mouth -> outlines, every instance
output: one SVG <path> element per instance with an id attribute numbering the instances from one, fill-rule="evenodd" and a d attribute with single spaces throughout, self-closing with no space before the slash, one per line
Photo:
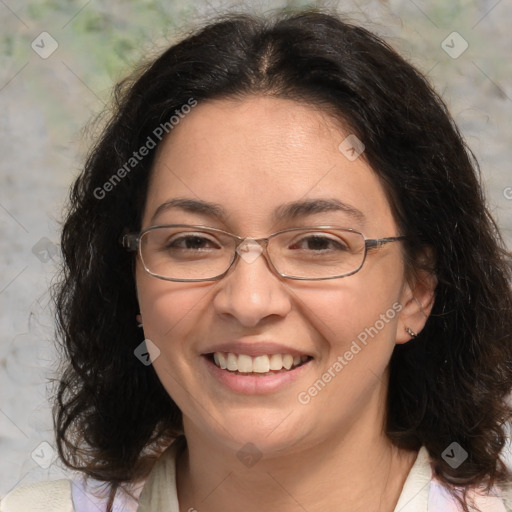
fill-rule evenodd
<path id="1" fill-rule="evenodd" d="M 224 370 L 234 375 L 263 377 L 275 374 L 290 372 L 308 363 L 313 357 L 303 354 L 263 354 L 254 357 L 246 354 L 237 354 L 229 352 L 216 352 L 203 355 L 219 369 Z"/>

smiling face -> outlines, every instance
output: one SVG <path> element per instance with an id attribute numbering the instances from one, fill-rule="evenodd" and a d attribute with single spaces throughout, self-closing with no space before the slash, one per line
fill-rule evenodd
<path id="1" fill-rule="evenodd" d="M 136 274 L 137 289 L 145 336 L 158 346 L 160 353 L 153 363 L 161 382 L 183 413 L 185 433 L 237 449 L 250 441 L 268 454 L 298 446 L 310 446 L 344 436 L 357 435 L 379 436 L 382 432 L 387 381 L 386 369 L 395 344 L 408 341 L 405 324 L 418 332 L 423 325 L 406 323 L 413 292 L 405 279 L 401 243 L 396 241 L 369 252 L 361 271 L 345 278 L 320 281 L 301 281 L 282 278 L 271 271 L 264 257 L 240 259 L 221 280 L 195 283 L 163 281 L 147 273 L 138 259 Z M 157 151 L 141 228 L 165 224 L 205 225 L 245 237 L 264 237 L 279 230 L 304 226 L 335 225 L 359 230 L 368 238 L 400 236 L 380 180 L 361 157 L 351 161 L 337 148 L 347 136 L 331 118 L 315 109 L 289 100 L 258 96 L 238 100 L 226 99 L 200 103 L 173 131 Z M 275 368 L 292 364 L 292 368 L 266 371 L 268 363 Z"/>

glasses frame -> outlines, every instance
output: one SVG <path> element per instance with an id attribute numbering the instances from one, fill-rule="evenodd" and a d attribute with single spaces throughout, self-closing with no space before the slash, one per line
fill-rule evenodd
<path id="1" fill-rule="evenodd" d="M 146 272 L 153 276 L 163 280 L 177 282 L 196 282 L 215 281 L 224 277 L 234 265 L 240 256 L 238 248 L 244 241 L 257 242 L 263 249 L 262 253 L 269 267 L 274 274 L 288 279 L 314 281 L 336 279 L 347 277 L 356 273 L 362 268 L 366 260 L 368 251 L 380 249 L 385 244 L 406 239 L 405 235 L 372 239 L 367 239 L 363 233 L 355 229 L 331 225 L 307 226 L 301 227 L 289 228 L 275 232 L 265 237 L 260 238 L 244 237 L 216 228 L 200 225 L 178 224 L 167 224 L 165 225 L 156 225 L 148 227 L 138 232 L 127 233 L 122 236 L 119 241 L 122 246 L 129 252 L 137 252 L 140 259 Z M 226 271 L 216 276 L 209 278 L 192 279 L 176 278 L 169 278 L 152 272 L 147 268 L 142 255 L 142 251 L 140 241 L 144 234 L 153 230 L 163 228 L 169 228 L 172 227 L 182 227 L 197 230 L 223 234 L 229 236 L 238 242 L 235 247 L 233 258 Z M 335 229 L 354 233 L 360 235 L 364 241 L 364 253 L 362 261 L 358 268 L 350 272 L 338 275 L 326 277 L 316 277 L 312 278 L 293 276 L 279 272 L 274 265 L 267 251 L 267 247 L 270 239 L 282 233 L 310 229 L 308 230 L 329 229 Z"/>

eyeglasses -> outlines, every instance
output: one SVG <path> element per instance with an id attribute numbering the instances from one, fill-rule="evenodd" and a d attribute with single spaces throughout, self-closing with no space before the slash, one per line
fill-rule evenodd
<path id="1" fill-rule="evenodd" d="M 138 252 L 144 268 L 148 273 L 158 278 L 171 281 L 189 282 L 218 280 L 226 274 L 240 257 L 250 264 L 263 254 L 271 270 L 284 278 L 300 280 L 322 280 L 340 278 L 355 274 L 361 269 L 369 250 L 376 250 L 388 243 L 403 240 L 406 236 L 401 236 L 373 239 L 366 239 L 362 233 L 353 229 L 333 226 L 319 226 L 291 228 L 274 233 L 265 238 L 244 238 L 219 229 L 198 225 L 177 224 L 152 226 L 137 233 L 125 234 L 119 241 L 127 251 Z"/>

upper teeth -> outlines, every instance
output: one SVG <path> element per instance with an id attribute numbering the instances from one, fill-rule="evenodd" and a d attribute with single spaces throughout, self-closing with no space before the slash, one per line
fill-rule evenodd
<path id="1" fill-rule="evenodd" d="M 249 373 L 253 372 L 260 373 L 266 373 L 270 370 L 280 370 L 284 368 L 287 370 L 298 365 L 309 358 L 305 355 L 299 355 L 293 356 L 290 354 L 281 354 L 263 355 L 252 357 L 248 355 L 231 353 L 215 352 L 213 355 L 215 364 L 222 369 L 226 369 L 230 371 L 238 371 L 244 373 Z"/>

